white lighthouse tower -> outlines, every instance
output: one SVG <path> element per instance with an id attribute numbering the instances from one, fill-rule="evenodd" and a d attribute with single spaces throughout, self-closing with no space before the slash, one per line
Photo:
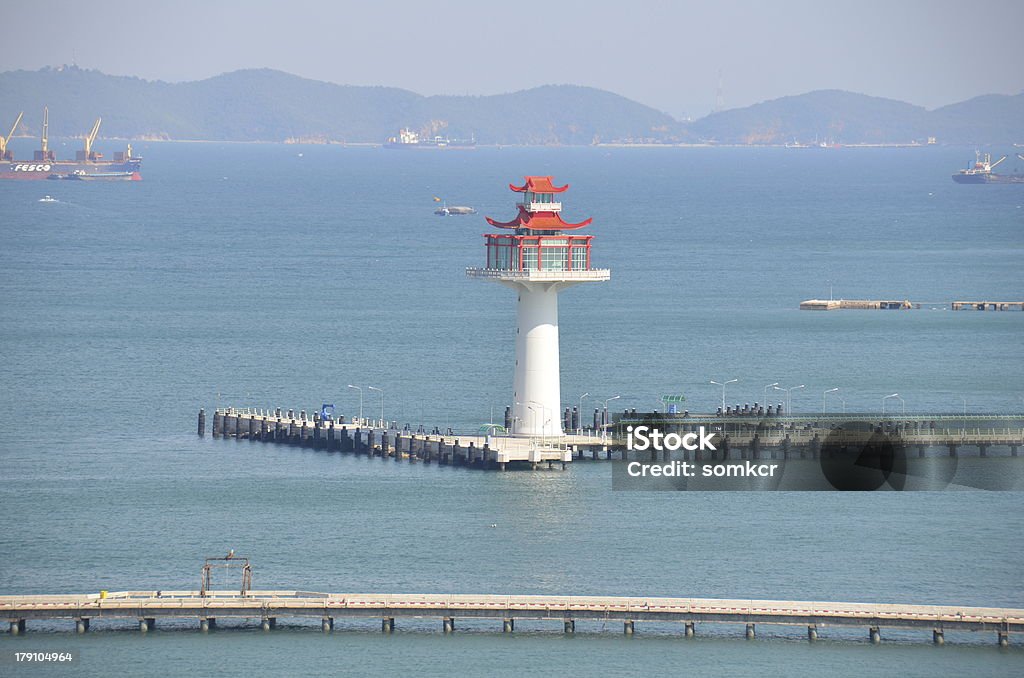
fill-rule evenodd
<path id="1" fill-rule="evenodd" d="M 523 195 L 516 218 L 509 222 L 498 222 L 488 217 L 488 223 L 508 233 L 486 233 L 487 268 L 468 268 L 467 276 L 500 282 L 518 293 L 512 429 L 511 435 L 527 437 L 562 436 L 558 324 L 558 294 L 562 289 L 585 282 L 607 281 L 610 277 L 610 270 L 591 268 L 591 235 L 580 235 L 575 232 L 590 224 L 591 218 L 579 223 L 567 223 L 561 219 L 561 202 L 556 201 L 556 196 L 566 191 L 570 186 L 554 187 L 551 176 L 527 176 L 523 186 L 510 185 L 511 190 Z"/>

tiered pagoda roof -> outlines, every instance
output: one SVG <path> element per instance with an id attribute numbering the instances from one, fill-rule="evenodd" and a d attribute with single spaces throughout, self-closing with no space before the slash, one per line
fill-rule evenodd
<path id="1" fill-rule="evenodd" d="M 520 203 L 518 207 L 518 213 L 513 220 L 503 223 L 486 216 L 487 222 L 493 226 L 508 229 L 525 229 L 541 231 L 551 231 L 572 230 L 582 228 L 592 223 L 591 217 L 579 223 L 565 222 L 561 217 L 559 212 L 554 210 L 545 210 L 531 211 L 526 203 Z M 541 194 L 552 194 L 565 192 L 569 188 L 569 184 L 559 187 L 554 185 L 551 176 L 525 176 L 525 182 L 522 186 L 508 185 L 513 192 Z"/>

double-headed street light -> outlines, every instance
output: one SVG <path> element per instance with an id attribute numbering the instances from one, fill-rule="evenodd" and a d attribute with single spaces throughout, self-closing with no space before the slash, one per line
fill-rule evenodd
<path id="1" fill-rule="evenodd" d="M 823 397 L 822 414 L 824 415 L 826 411 L 826 398 L 828 393 L 833 393 L 838 391 L 840 389 L 837 387 L 823 391 Z"/>
<path id="2" fill-rule="evenodd" d="M 709 383 L 714 385 L 718 385 L 722 387 L 722 404 L 721 406 L 723 415 L 726 409 L 725 386 L 728 384 L 738 382 L 738 379 L 732 379 L 722 383 L 711 379 Z"/>
<path id="3" fill-rule="evenodd" d="M 358 414 L 360 425 L 362 425 L 363 413 L 363 399 L 362 388 L 354 385 L 349 384 L 347 388 L 359 390 L 359 410 Z"/>
<path id="4" fill-rule="evenodd" d="M 621 398 L 621 395 L 617 395 L 604 400 L 604 409 L 603 413 L 608 419 L 604 422 L 602 438 L 603 440 L 607 440 L 607 432 L 611 417 L 607 414 L 608 410 L 608 403 L 613 400 Z"/>
<path id="5" fill-rule="evenodd" d="M 882 400 L 882 412 L 883 418 L 885 415 L 885 401 L 891 398 L 896 398 L 900 400 L 902 404 L 902 411 L 905 416 L 905 401 L 898 393 L 894 393 L 883 397 Z"/>
<path id="6" fill-rule="evenodd" d="M 384 393 L 383 389 L 371 386 L 367 386 L 368 390 L 376 391 L 380 393 L 381 403 L 381 410 L 380 419 L 382 428 L 387 428 L 384 422 Z"/>
<path id="7" fill-rule="evenodd" d="M 791 401 L 791 395 L 793 390 L 797 390 L 805 388 L 805 385 L 802 384 L 800 385 L 788 388 L 783 388 L 775 387 L 775 390 L 785 391 L 787 395 L 786 402 L 786 416 L 793 416 Z"/>
<path id="8" fill-rule="evenodd" d="M 764 399 L 763 403 L 766 409 L 768 407 L 767 398 L 767 392 L 769 388 L 774 388 L 778 386 L 780 382 L 775 382 L 764 387 Z"/>

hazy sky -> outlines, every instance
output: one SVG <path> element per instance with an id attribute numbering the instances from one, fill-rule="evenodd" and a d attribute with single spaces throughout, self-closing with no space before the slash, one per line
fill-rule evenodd
<path id="1" fill-rule="evenodd" d="M 932 108 L 985 93 L 1018 93 L 1024 90 L 1024 0 L 859 0 L 855 2 L 634 0 L 596 1 L 454 1 L 262 2 L 106 0 L 71 1 L 33 0 L 6 4 L 0 52 L 0 70 L 31 69 L 72 62 L 109 73 L 172 81 L 200 79 L 241 68 L 270 67 L 310 78 L 344 84 L 397 86 L 425 94 L 493 94 L 553 83 L 581 84 L 607 89 L 675 115 L 702 116 L 714 107 L 720 70 L 727 109 L 821 88 L 836 88 L 898 99 Z"/>

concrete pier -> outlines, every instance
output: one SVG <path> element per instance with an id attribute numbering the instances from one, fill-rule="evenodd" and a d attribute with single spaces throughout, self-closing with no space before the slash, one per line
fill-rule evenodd
<path id="1" fill-rule="evenodd" d="M 443 633 L 454 633 L 456 616 L 501 620 L 503 631 L 512 632 L 518 619 L 560 621 L 564 633 L 573 633 L 578 619 L 600 622 L 621 621 L 624 635 L 634 634 L 636 622 L 680 622 L 685 637 L 694 637 L 696 622 L 744 625 L 747 638 L 754 638 L 757 624 L 806 627 L 808 640 L 815 642 L 820 626 L 868 628 L 871 643 L 881 642 L 881 627 L 930 631 L 932 642 L 944 641 L 944 630 L 995 632 L 999 644 L 1008 646 L 1010 635 L 1024 633 L 1024 609 L 923 605 L 666 598 L 647 597 L 407 594 L 341 594 L 286 591 L 208 591 L 204 596 L 195 591 L 152 591 L 126 591 L 107 594 L 19 596 L 0 596 L 0 617 L 8 620 L 11 633 L 24 633 L 27 620 L 73 620 L 78 633 L 85 633 L 92 618 L 132 620 L 145 632 L 155 629 L 157 619 L 198 619 L 200 630 L 211 630 L 215 618 L 256 619 L 265 631 L 273 630 L 280 616 L 321 620 L 321 629 L 331 631 L 336 618 L 381 620 L 382 632 L 393 632 L 396 617 L 441 619 Z"/>
<path id="2" fill-rule="evenodd" d="M 945 642 L 944 637 L 944 631 L 941 629 L 933 629 L 933 644 L 938 645 L 944 645 Z"/>

